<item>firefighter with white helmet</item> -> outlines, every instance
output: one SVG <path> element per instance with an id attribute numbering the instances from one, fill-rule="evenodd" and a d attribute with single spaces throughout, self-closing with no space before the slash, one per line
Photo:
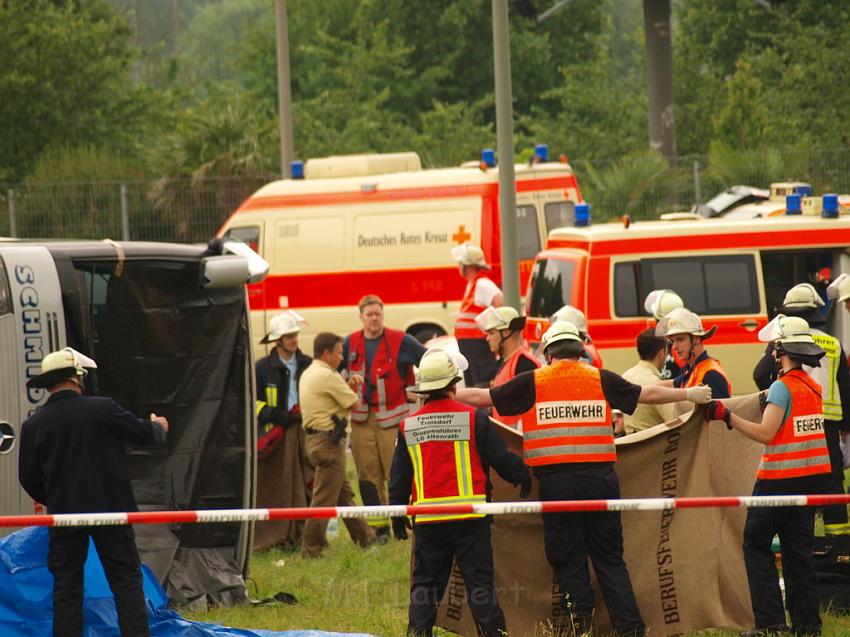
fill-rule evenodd
<path id="1" fill-rule="evenodd" d="M 584 362 L 587 362 L 598 368 L 603 368 L 603 362 L 601 357 L 588 332 L 587 320 L 585 314 L 580 309 L 568 304 L 563 306 L 552 315 L 549 320 L 551 325 L 560 320 L 570 321 L 577 327 L 584 342 Z"/>
<path id="2" fill-rule="evenodd" d="M 614 467 L 616 456 L 611 419 L 612 407 L 631 414 L 639 402 L 660 403 L 688 400 L 703 404 L 711 399 L 711 389 L 705 386 L 676 389 L 659 385 L 638 386 L 605 369 L 599 369 L 579 360 L 585 348 L 577 326 L 567 321 L 557 321 L 542 335 L 547 366 L 520 374 L 503 385 L 488 389 L 462 389 L 457 392 L 458 400 L 477 407 L 495 406 L 500 413 L 522 415 L 524 457 L 539 481 L 539 494 L 542 501 L 566 500 L 615 499 L 621 497 Z M 558 634 L 579 634 L 591 630 L 595 609 L 587 562 L 589 556 L 600 584 L 616 634 L 640 637 L 645 634 L 645 625 L 639 611 L 623 556 L 622 526 L 619 511 L 585 513 L 543 513 L 545 550 L 560 590 L 565 625 L 555 627 Z"/>
<path id="3" fill-rule="evenodd" d="M 721 420 L 745 436 L 765 445 L 753 492 L 754 496 L 763 496 L 823 493 L 831 468 L 829 453 L 823 428 L 823 405 L 820 387 L 803 368 L 804 364 L 816 368 L 826 352 L 813 341 L 808 324 L 803 318 L 779 314 L 759 332 L 759 340 L 772 343 L 775 360 L 780 368 L 780 376 L 770 387 L 761 421 L 754 422 L 732 413 L 722 402 L 711 401 L 707 409 L 708 420 Z M 747 635 L 757 636 L 790 633 L 797 635 L 821 635 L 818 584 L 812 560 L 815 509 L 810 507 L 787 507 L 783 508 L 749 508 L 744 531 L 744 554 L 756 628 Z M 785 611 L 772 545 L 774 534 L 779 534 L 786 591 L 786 602 L 792 625 L 791 630 L 786 626 Z"/>
<path id="4" fill-rule="evenodd" d="M 647 295 L 644 305 L 645 310 L 652 318 L 647 318 L 647 327 L 656 327 L 657 323 L 673 310 L 684 307 L 684 303 L 681 297 L 675 291 L 667 289 L 656 289 Z M 668 380 L 674 378 L 680 374 L 684 361 L 678 359 L 668 341 L 664 362 L 660 372 L 662 380 Z"/>
<path id="5" fill-rule="evenodd" d="M 151 414 L 149 419 L 138 418 L 109 397 L 85 395 L 85 376 L 97 367 L 94 360 L 69 347 L 45 355 L 41 365 L 41 373 L 26 382 L 29 389 L 46 389 L 50 394 L 46 402 L 22 424 L 19 459 L 19 478 L 21 485 L 34 501 L 46 505 L 50 514 L 118 513 L 138 511 L 129 477 L 125 446 L 165 447 L 169 424 L 166 418 Z M 94 543 L 114 597 L 122 637 L 148 637 L 149 629 L 139 558 L 132 528 L 128 525 L 50 528 L 47 565 L 53 577 L 53 635 L 84 635 L 83 597 L 86 555 L 90 541 Z"/>
<path id="6" fill-rule="evenodd" d="M 804 370 L 821 386 L 822 394 L 825 433 L 831 461 L 832 469 L 825 492 L 832 494 L 845 494 L 844 461 L 840 441 L 842 431 L 850 426 L 850 373 L 844 351 L 839 340 L 820 329 L 826 325 L 826 316 L 821 312 L 825 304 L 815 287 L 809 283 L 801 283 L 789 289 L 783 301 L 782 311 L 785 315 L 803 318 L 809 324 L 813 341 L 827 353 L 818 366 L 804 366 Z M 828 535 L 843 535 L 850 534 L 847 505 L 831 505 L 823 508 L 824 533 Z M 753 377 L 760 390 L 767 389 L 778 376 L 773 345 L 769 343 L 764 355 L 755 368 Z"/>
<path id="7" fill-rule="evenodd" d="M 475 318 L 489 306 L 499 307 L 503 305 L 503 294 L 497 285 L 485 274 L 490 268 L 480 247 L 466 242 L 451 249 L 451 256 L 458 264 L 460 274 L 467 282 L 455 324 L 455 336 L 460 350 L 469 362 L 469 367 L 464 373 L 466 386 L 487 386 L 496 374 L 498 362 L 489 347 L 484 334 L 475 322 Z"/>
<path id="8" fill-rule="evenodd" d="M 423 356 L 419 367 L 417 384 L 408 389 L 425 396 L 425 403 L 419 411 L 405 418 L 400 427 L 391 471 L 390 503 L 396 505 L 450 503 L 483 503 L 489 500 L 488 466 L 493 467 L 504 480 L 521 486 L 520 497 L 527 497 L 531 488 L 531 477 L 521 458 L 508 450 L 503 440 L 490 424 L 486 412 L 469 407 L 455 400 L 456 387 L 468 362 L 462 355 L 432 348 Z M 444 594 L 454 559 L 467 587 L 469 607 L 479 634 L 488 637 L 500 637 L 508 632 L 495 588 L 490 533 L 490 518 L 480 514 L 416 515 L 407 636 L 431 635 L 436 618 L 436 607 Z M 407 539 L 408 518 L 393 518 L 393 532 L 397 539 Z"/>
<path id="9" fill-rule="evenodd" d="M 495 386 L 503 384 L 519 373 L 532 370 L 540 367 L 539 363 L 524 345 L 522 333 L 526 320 L 524 316 L 520 316 L 517 310 L 509 306 L 489 307 L 476 317 L 476 323 L 485 334 L 491 350 L 500 357 L 500 366 L 491 385 Z M 521 419 L 517 416 L 504 416 L 495 412 L 493 416 L 505 424 L 516 425 Z"/>
<path id="10" fill-rule="evenodd" d="M 256 409 L 258 431 L 257 506 L 275 508 L 307 506 L 307 485 L 312 477 L 310 468 L 303 462 L 305 443 L 298 393 L 298 381 L 313 359 L 299 349 L 299 333 L 305 321 L 296 311 L 288 310 L 273 316 L 269 323 L 269 330 L 260 343 L 274 346 L 270 353 L 256 362 L 255 367 L 257 400 Z M 275 546 L 291 549 L 298 546 L 304 521 L 286 520 L 257 526 L 254 538 L 254 549 L 263 549 Z M 287 454 L 283 446 L 291 446 L 291 452 Z M 297 458 L 297 462 L 287 462 L 285 458 Z"/>
<path id="11" fill-rule="evenodd" d="M 707 330 L 704 329 L 701 319 L 693 312 L 685 308 L 675 308 L 660 320 L 656 328 L 656 334 L 670 340 L 672 351 L 686 364 L 679 375 L 670 381 L 664 381 L 674 387 L 691 387 L 703 384 L 710 385 L 714 398 L 728 398 L 732 391 L 731 384 L 719 361 L 710 357 L 705 349 L 704 342 L 712 337 L 718 329 L 716 325 Z"/>

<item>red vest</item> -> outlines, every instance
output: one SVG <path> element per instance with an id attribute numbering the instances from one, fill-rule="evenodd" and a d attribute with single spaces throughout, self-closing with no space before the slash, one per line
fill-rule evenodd
<path id="1" fill-rule="evenodd" d="M 705 376 L 710 371 L 715 371 L 721 374 L 726 381 L 731 397 L 732 391 L 731 384 L 720 363 L 715 359 L 709 357 L 698 362 L 689 376 L 684 386 L 686 388 L 696 386 L 702 384 Z"/>
<path id="2" fill-rule="evenodd" d="M 414 414 L 403 420 L 400 429 L 412 461 L 414 476 L 412 499 L 413 504 L 434 504 L 485 503 L 487 478 L 476 447 L 475 424 L 475 409 L 452 399 L 445 398 L 431 401 Z M 416 523 L 439 522 L 484 517 L 483 514 L 447 514 L 443 515 L 417 515 Z"/>
<path id="3" fill-rule="evenodd" d="M 480 330 L 475 322 L 477 315 L 484 311 L 487 307 L 475 305 L 474 300 L 476 287 L 479 279 L 486 278 L 483 274 L 479 273 L 471 282 L 468 282 L 464 295 L 461 301 L 460 309 L 455 324 L 455 337 L 459 339 L 462 338 L 476 338 L 481 339 L 485 338 L 485 334 Z"/>
<path id="4" fill-rule="evenodd" d="M 533 362 L 534 366 L 540 368 L 540 363 L 524 348 L 519 348 L 511 354 L 509 358 L 505 360 L 503 364 L 498 371 L 492 383 L 494 387 L 504 384 L 516 375 L 516 369 L 518 361 L 523 357 Z M 501 415 L 494 409 L 493 414 L 496 419 L 505 424 L 515 426 L 521 419 L 521 415 Z"/>
<path id="5" fill-rule="evenodd" d="M 590 365 L 576 361 L 558 360 L 534 371 L 536 401 L 533 409 L 523 415 L 523 444 L 526 462 L 530 466 L 582 462 L 615 462 L 616 456 L 610 407 L 605 398 L 602 388 L 600 371 Z"/>
<path id="6" fill-rule="evenodd" d="M 398 372 L 397 362 L 404 332 L 386 328 L 381 336 L 367 378 L 366 367 L 365 339 L 362 331 L 351 334 L 349 338 L 349 360 L 347 366 L 349 372 L 361 373 L 366 381 L 374 387 L 371 397 L 371 404 L 365 404 L 363 384 L 358 391 L 359 400 L 352 409 L 351 418 L 353 423 L 366 423 L 370 411 L 374 412 L 380 427 L 387 428 L 398 425 L 404 416 L 409 413 L 406 395 L 406 386 L 413 383 L 412 379 L 404 379 Z"/>
<path id="7" fill-rule="evenodd" d="M 801 369 L 794 369 L 785 374 L 779 379 L 790 391 L 792 401 L 788 416 L 770 442 L 765 446 L 757 476 L 759 480 L 774 480 L 828 473 L 832 470 L 823 427 L 821 387 Z"/>

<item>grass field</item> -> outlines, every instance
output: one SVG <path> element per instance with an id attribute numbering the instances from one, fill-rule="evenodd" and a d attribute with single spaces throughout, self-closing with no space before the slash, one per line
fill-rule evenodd
<path id="1" fill-rule="evenodd" d="M 329 631 L 368 633 L 382 637 L 399 637 L 404 635 L 408 600 L 408 565 L 410 542 L 392 541 L 386 545 L 363 550 L 354 546 L 343 529 L 337 536 L 330 538 L 330 546 L 322 559 L 306 559 L 297 554 L 272 550 L 253 554 L 249 596 L 259 599 L 272 596 L 281 590 L 294 594 L 300 602 L 295 605 L 280 604 L 252 607 L 216 608 L 201 612 L 182 612 L 186 618 L 216 623 L 239 628 L 263 628 L 272 630 L 303 629 L 310 628 Z M 824 637 L 850 637 L 850 618 L 827 615 L 824 619 Z M 543 625 L 526 630 L 510 632 L 513 637 L 550 637 L 554 634 Z M 730 631 L 705 631 L 691 634 L 718 637 L 731 637 L 739 633 Z M 453 635 L 442 631 L 440 635 Z"/>

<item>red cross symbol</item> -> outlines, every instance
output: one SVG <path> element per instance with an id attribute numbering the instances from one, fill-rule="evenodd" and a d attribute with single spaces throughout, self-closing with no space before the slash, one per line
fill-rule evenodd
<path id="1" fill-rule="evenodd" d="M 459 245 L 471 239 L 471 234 L 467 233 L 464 225 L 463 224 L 458 227 L 458 232 L 452 235 L 452 239 Z"/>

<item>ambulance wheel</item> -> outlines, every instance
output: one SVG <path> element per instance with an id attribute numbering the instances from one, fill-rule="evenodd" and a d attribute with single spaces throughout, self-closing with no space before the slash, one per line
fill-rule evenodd
<path id="1" fill-rule="evenodd" d="M 437 326 L 430 325 L 426 326 L 423 326 L 412 329 L 410 332 L 419 342 L 424 343 L 435 337 L 445 335 L 445 332 Z"/>

